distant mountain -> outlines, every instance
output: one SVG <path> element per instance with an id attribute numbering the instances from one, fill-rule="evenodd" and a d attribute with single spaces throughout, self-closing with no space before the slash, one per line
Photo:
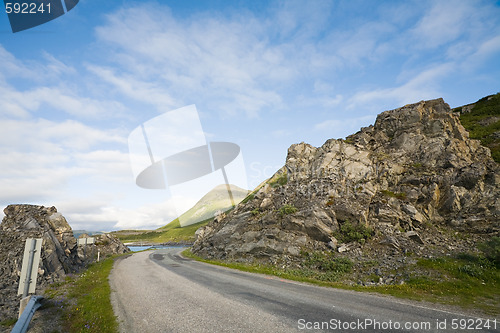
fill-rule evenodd
<path id="1" fill-rule="evenodd" d="M 104 232 L 97 231 L 79 230 L 73 230 L 73 234 L 75 238 L 79 238 L 79 236 L 83 234 L 88 234 L 86 235 L 92 236 L 97 235 L 104 234 Z"/>
<path id="2" fill-rule="evenodd" d="M 203 197 L 190 209 L 183 214 L 166 225 L 155 230 L 125 230 L 112 232 L 112 233 L 122 241 L 127 243 L 146 244 L 169 243 L 192 243 L 194 240 L 194 235 L 197 229 L 212 221 L 216 212 L 221 211 L 225 212 L 233 207 L 229 197 L 226 185 L 219 185 L 213 189 Z M 234 185 L 230 185 L 232 195 L 235 205 L 248 195 L 249 191 L 240 188 Z M 184 222 L 181 225 L 180 221 Z"/>
<path id="3" fill-rule="evenodd" d="M 214 218 L 211 218 L 204 221 L 184 227 L 181 227 L 178 219 L 174 220 L 165 226 L 155 230 L 123 230 L 111 232 L 114 235 L 127 245 L 135 245 L 172 244 L 191 244 L 194 240 L 194 236 L 197 229 L 205 225 Z"/>
<path id="4" fill-rule="evenodd" d="M 215 214 L 218 210 L 223 212 L 228 210 L 241 201 L 247 196 L 250 191 L 242 189 L 235 185 L 230 185 L 231 193 L 233 199 L 233 203 L 228 193 L 227 185 L 223 184 L 217 186 L 204 196 L 190 209 L 181 215 L 178 219 L 180 226 L 185 227 L 214 217 Z M 161 229 L 167 226 L 160 228 Z"/>

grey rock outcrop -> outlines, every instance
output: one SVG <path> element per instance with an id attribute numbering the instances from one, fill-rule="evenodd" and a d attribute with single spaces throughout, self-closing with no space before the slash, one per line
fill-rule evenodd
<path id="1" fill-rule="evenodd" d="M 92 252 L 97 252 L 97 247 L 105 255 L 113 253 L 122 253 L 129 250 L 121 244 L 119 246 L 113 236 L 103 235 L 98 237 L 96 246 L 90 246 L 87 255 L 82 255 L 82 249 L 77 245 L 77 241 L 73 236 L 73 231 L 64 217 L 55 207 L 48 207 L 22 204 L 24 205 L 9 205 L 4 210 L 5 217 L 0 225 L 0 321 L 17 316 L 20 298 L 17 293 L 26 238 L 43 238 L 42 248 L 37 281 L 37 294 L 52 282 L 61 281 L 69 274 L 77 272 L 96 259 Z"/>
<path id="2" fill-rule="evenodd" d="M 86 261 L 92 262 L 99 256 L 103 259 L 112 255 L 125 253 L 130 251 L 128 247 L 123 244 L 118 238 L 113 235 L 108 233 L 103 233 L 105 234 L 101 234 L 90 236 L 86 234 L 81 234 L 78 238 L 90 237 L 94 238 L 94 243 L 83 246 L 79 246 L 77 250 L 78 256 L 81 260 Z"/>
<path id="3" fill-rule="evenodd" d="M 476 140 L 471 140 L 456 115 L 441 98 L 409 105 L 379 114 L 374 125 L 364 128 L 343 140 L 330 139 L 318 148 L 305 143 L 295 144 L 289 148 L 286 163 L 268 182 L 221 220 L 210 223 L 199 232 L 192 251 L 204 257 L 240 261 L 263 260 L 279 264 L 299 257 L 301 250 L 323 250 L 377 256 L 408 251 L 422 255 L 470 248 L 478 241 L 492 235 L 498 235 L 500 230 L 500 167 L 491 158 L 489 149 L 484 147 Z M 367 244 L 341 244 L 334 236 L 346 222 L 373 228 L 375 235 Z M 467 241 L 457 237 L 448 237 L 448 232 L 468 233 Z"/>

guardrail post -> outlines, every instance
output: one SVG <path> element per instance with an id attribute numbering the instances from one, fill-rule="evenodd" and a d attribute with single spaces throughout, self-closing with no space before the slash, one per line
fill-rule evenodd
<path id="1" fill-rule="evenodd" d="M 23 333 L 27 332 L 29 325 L 34 314 L 37 309 L 41 306 L 40 301 L 44 298 L 41 296 L 31 296 L 26 307 L 20 316 L 14 327 L 10 333 Z"/>
<path id="2" fill-rule="evenodd" d="M 36 240 L 34 239 L 29 239 L 26 241 L 30 241 L 31 243 L 29 257 L 28 261 L 26 278 L 24 286 L 24 288 L 22 296 L 23 298 L 27 297 L 30 285 L 30 283 L 32 272 L 32 268 L 34 259 L 36 244 Z"/>

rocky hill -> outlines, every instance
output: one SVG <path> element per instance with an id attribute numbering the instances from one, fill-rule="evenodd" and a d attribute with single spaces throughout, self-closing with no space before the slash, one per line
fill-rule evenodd
<path id="1" fill-rule="evenodd" d="M 107 234 L 96 236 L 94 245 L 87 245 L 85 249 L 77 245 L 77 241 L 73 236 L 73 231 L 64 217 L 55 207 L 48 207 L 32 205 L 9 205 L 4 210 L 5 217 L 0 225 L 0 322 L 4 320 L 17 317 L 20 296 L 16 296 L 20 275 L 25 242 L 26 238 L 42 238 L 43 240 L 37 283 L 37 294 L 41 293 L 50 283 L 63 280 L 68 274 L 77 272 L 96 259 L 98 250 L 103 257 L 116 253 L 123 253 L 129 250 L 114 237 Z"/>
<path id="2" fill-rule="evenodd" d="M 461 252 L 475 252 L 476 244 L 500 234 L 500 166 L 491 159 L 490 149 L 481 146 L 479 141 L 469 139 L 469 134 L 460 123 L 459 118 L 441 98 L 417 103 L 379 114 L 374 125 L 364 128 L 343 140 L 330 139 L 318 148 L 305 143 L 295 144 L 289 148 L 285 166 L 264 185 L 254 192 L 225 217 L 216 219 L 198 232 L 198 236 L 192 252 L 203 257 L 232 261 L 263 262 L 278 264 L 283 267 L 301 265 L 306 251 L 324 251 L 360 261 L 378 262 L 367 270 L 394 272 L 405 262 L 410 254 L 416 257 L 440 256 Z M 398 281 L 398 276 L 387 281 Z"/>

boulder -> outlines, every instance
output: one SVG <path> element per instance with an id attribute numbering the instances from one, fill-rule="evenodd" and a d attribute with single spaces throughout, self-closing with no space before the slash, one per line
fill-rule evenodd
<path id="1" fill-rule="evenodd" d="M 73 236 L 73 231 L 63 215 L 54 207 L 21 204 L 7 206 L 4 210 L 5 215 L 0 226 L 0 321 L 10 318 L 15 318 L 18 311 L 20 297 L 17 293 L 26 238 L 42 238 L 42 247 L 37 282 L 37 294 L 41 293 L 50 283 L 63 280 L 69 274 L 78 272 L 97 257 L 97 251 L 101 251 L 104 256 L 113 253 L 123 253 L 129 250 L 120 241 L 109 235 L 96 236 L 96 244 L 86 246 L 86 255 L 83 254 L 84 249 L 77 245 L 77 241 Z"/>

